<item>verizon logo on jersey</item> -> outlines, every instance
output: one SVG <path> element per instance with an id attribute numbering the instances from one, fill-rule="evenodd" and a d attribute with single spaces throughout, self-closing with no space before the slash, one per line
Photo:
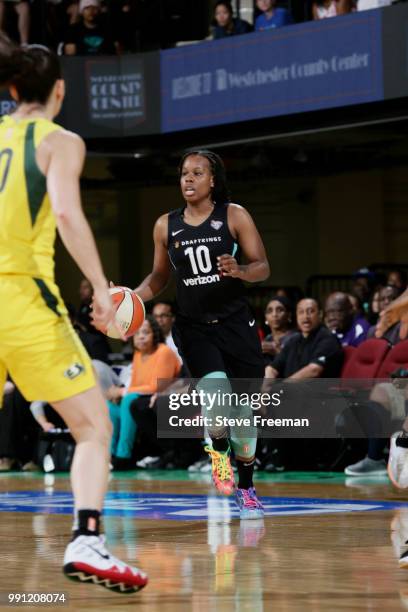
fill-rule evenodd
<path id="1" fill-rule="evenodd" d="M 220 281 L 220 276 L 217 274 L 213 274 L 215 275 L 202 276 L 185 279 L 183 279 L 184 284 L 187 286 L 193 286 L 207 284 L 215 283 Z"/>

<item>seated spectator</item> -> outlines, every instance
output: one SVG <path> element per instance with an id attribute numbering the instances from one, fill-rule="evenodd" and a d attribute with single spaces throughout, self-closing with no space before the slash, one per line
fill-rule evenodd
<path id="1" fill-rule="evenodd" d="M 28 0 L 0 0 L 0 30 L 5 30 L 6 12 L 7 8 L 12 7 L 17 15 L 17 24 L 19 36 L 21 44 L 28 44 L 29 40 L 30 22 L 30 9 Z"/>
<path id="2" fill-rule="evenodd" d="M 134 336 L 134 344 L 135 350 L 133 360 L 132 375 L 128 391 L 121 392 L 121 397 L 116 398 L 117 404 L 109 400 L 108 405 L 113 426 L 113 433 L 111 447 L 112 461 L 115 469 L 123 469 L 130 468 L 133 448 L 137 427 L 130 411 L 131 403 L 139 398 L 143 398 L 143 402 L 153 405 L 152 397 L 156 394 L 158 387 L 158 379 L 170 379 L 176 377 L 179 373 L 181 366 L 177 356 L 164 342 L 164 338 L 161 329 L 153 316 L 148 315 L 144 323 Z"/>
<path id="3" fill-rule="evenodd" d="M 276 355 L 280 353 L 282 349 L 291 336 L 297 332 L 293 329 L 292 310 L 290 301 L 286 297 L 275 296 L 267 304 L 265 312 L 265 325 L 269 326 L 271 333 L 266 336 L 262 343 L 262 349 L 265 360 L 265 366 L 270 365 Z"/>
<path id="4" fill-rule="evenodd" d="M 168 302 L 159 302 L 154 305 L 152 312 L 152 315 L 156 320 L 162 331 L 166 345 L 175 353 L 181 364 L 183 359 L 179 356 L 178 350 L 173 338 L 172 331 L 175 319 L 172 303 Z"/>
<path id="5" fill-rule="evenodd" d="M 112 55 L 116 53 L 119 48 L 119 44 L 113 40 L 108 27 L 101 19 L 101 5 L 99 0 L 81 0 L 79 6 L 80 17 L 79 21 L 68 28 L 65 41 L 65 55 L 72 55 L 91 56 L 100 55 Z"/>
<path id="6" fill-rule="evenodd" d="M 329 330 L 336 335 L 342 346 L 352 346 L 357 347 L 360 343 L 366 339 L 369 323 L 365 318 L 357 316 L 353 316 L 352 306 L 347 294 L 340 292 L 334 292 L 327 297 L 325 305 L 325 323 Z"/>
<path id="7" fill-rule="evenodd" d="M 372 294 L 376 283 L 376 275 L 369 268 L 365 267 L 359 269 L 352 274 L 353 280 L 351 293 L 355 295 L 360 299 L 363 304 L 365 314 L 368 313 L 370 300 Z"/>
<path id="8" fill-rule="evenodd" d="M 239 18 L 234 18 L 232 6 L 230 2 L 221 0 L 216 3 L 214 13 L 214 20 L 215 24 L 213 30 L 213 39 L 219 39 L 234 35 L 244 34 L 253 31 L 253 26 L 246 21 Z"/>
<path id="9" fill-rule="evenodd" d="M 283 8 L 275 8 L 276 0 L 257 0 L 256 3 L 257 8 L 262 12 L 256 19 L 255 24 L 255 31 L 262 31 L 282 27 L 293 23 L 293 18 L 287 9 Z"/>
<path id="10" fill-rule="evenodd" d="M 24 471 L 30 471 L 34 464 L 34 460 L 38 435 L 38 426 L 29 409 L 29 404 L 16 387 L 8 382 L 4 392 L 3 405 L 0 411 L 0 472 L 20 468 Z"/>
<path id="11" fill-rule="evenodd" d="M 296 311 L 297 325 L 301 332 L 295 334 L 289 339 L 280 353 L 276 356 L 271 365 L 266 367 L 266 378 L 287 378 L 300 380 L 321 377 L 334 378 L 339 376 L 343 361 L 343 353 L 339 342 L 327 328 L 322 325 L 321 318 L 317 301 L 306 297 L 298 303 Z"/>
<path id="12" fill-rule="evenodd" d="M 312 4 L 313 19 L 317 20 L 334 17 L 338 15 L 349 13 L 351 12 L 351 0 L 317 0 Z"/>
<path id="13" fill-rule="evenodd" d="M 396 286 L 391 285 L 387 285 L 380 288 L 378 298 L 378 304 L 379 312 L 381 312 L 399 296 L 401 292 Z M 399 335 L 400 325 L 399 322 L 393 325 L 384 333 L 383 337 L 392 345 L 396 344 L 400 340 Z M 369 329 L 367 333 L 367 338 L 375 338 L 376 325 L 374 324 Z"/>
<path id="14" fill-rule="evenodd" d="M 92 286 L 89 281 L 85 278 L 83 278 L 80 283 L 79 290 L 79 294 L 80 302 L 77 314 L 76 315 L 76 319 L 81 326 L 83 328 L 88 331 L 91 331 L 95 329 L 92 324 L 91 317 L 92 308 L 91 307 L 93 292 Z"/>
<path id="15" fill-rule="evenodd" d="M 379 290 L 380 289 L 376 288 L 373 293 L 370 300 L 368 310 L 367 318 L 369 322 L 373 325 L 377 323 L 380 311 L 379 302 Z"/>
<path id="16" fill-rule="evenodd" d="M 370 393 L 367 406 L 373 413 L 377 412 L 384 421 L 383 413 L 388 413 L 390 419 L 402 421 L 406 415 L 405 407 L 408 396 L 407 378 L 394 377 L 390 382 L 384 382 L 375 384 Z M 387 474 L 387 469 L 386 462 L 384 458 L 384 451 L 388 442 L 388 438 L 368 438 L 368 446 L 367 455 L 362 459 L 353 464 L 347 466 L 344 471 L 347 476 L 382 476 Z M 399 327 L 399 323 L 395 324 Z"/>
<path id="17" fill-rule="evenodd" d="M 406 288 L 407 286 L 407 273 L 403 270 L 399 269 L 395 269 L 388 272 L 386 281 L 386 285 L 393 285 L 399 289 L 401 294 Z"/>
<path id="18" fill-rule="evenodd" d="M 360 299 L 360 298 L 355 295 L 351 294 L 348 294 L 348 297 L 351 303 L 352 307 L 353 316 L 356 316 L 365 318 L 364 315 L 365 315 L 363 305 Z"/>

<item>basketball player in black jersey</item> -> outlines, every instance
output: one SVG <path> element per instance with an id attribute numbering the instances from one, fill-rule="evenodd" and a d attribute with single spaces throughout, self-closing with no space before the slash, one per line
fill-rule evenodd
<path id="1" fill-rule="evenodd" d="M 261 238 L 249 213 L 242 207 L 230 202 L 223 163 L 219 156 L 209 151 L 196 151 L 185 154 L 180 163 L 180 184 L 185 206 L 160 217 L 154 226 L 154 241 L 155 247 L 153 271 L 134 291 L 145 301 L 151 300 L 165 288 L 173 271 L 176 279 L 178 311 L 174 337 L 192 377 L 200 379 L 197 388 L 203 389 L 206 393 L 231 390 L 228 378 L 263 378 L 264 368 L 260 342 L 253 316 L 248 306 L 243 282 L 258 282 L 269 278 L 269 266 Z M 212 472 L 215 485 L 220 492 L 230 496 L 235 490 L 234 477 L 229 457 L 231 443 L 237 463 L 239 478 L 236 494 L 241 518 L 258 518 L 263 516 L 263 508 L 256 495 L 252 480 L 256 446 L 256 434 L 246 437 L 236 436 L 225 427 L 208 427 L 213 446 L 205 448 L 212 458 Z M 245 265 L 241 264 L 241 254 L 246 259 Z"/>

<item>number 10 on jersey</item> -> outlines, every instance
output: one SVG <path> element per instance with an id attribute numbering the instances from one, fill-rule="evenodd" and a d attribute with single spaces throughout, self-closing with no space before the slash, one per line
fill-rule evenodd
<path id="1" fill-rule="evenodd" d="M 195 248 L 191 247 L 187 248 L 184 252 L 185 255 L 189 257 L 192 270 L 193 274 L 197 275 L 201 272 L 206 274 L 210 272 L 212 268 L 210 253 L 208 247 L 204 245 L 201 245 Z"/>

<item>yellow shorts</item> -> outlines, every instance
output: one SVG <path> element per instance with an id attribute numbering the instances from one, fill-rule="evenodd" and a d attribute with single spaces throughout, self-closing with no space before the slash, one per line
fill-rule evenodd
<path id="1" fill-rule="evenodd" d="M 28 401 L 41 400 L 51 403 L 69 398 L 95 386 L 95 380 L 91 360 L 71 324 L 57 286 L 51 282 L 24 276 L 11 276 L 2 275 L 0 279 L 0 302 L 1 306 L 0 327 L 0 399 L 8 371 L 16 386 Z"/>

